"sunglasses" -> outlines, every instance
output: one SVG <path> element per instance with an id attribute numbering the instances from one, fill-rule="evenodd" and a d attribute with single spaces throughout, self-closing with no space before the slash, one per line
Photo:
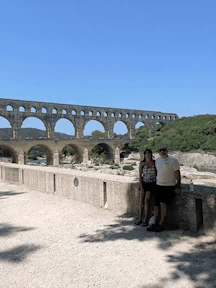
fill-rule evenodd
<path id="1" fill-rule="evenodd" d="M 168 150 L 166 149 L 159 149 L 159 152 L 166 151 Z"/>

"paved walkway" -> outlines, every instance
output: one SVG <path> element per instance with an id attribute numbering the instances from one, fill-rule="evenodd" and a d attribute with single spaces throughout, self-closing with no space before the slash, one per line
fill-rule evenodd
<path id="1" fill-rule="evenodd" d="M 132 218 L 123 218 L 109 211 L 86 204 L 33 191 L 25 191 L 19 186 L 0 183 L 0 238 L 1 242 L 0 253 L 0 288 L 8 288 L 33 288 L 62 288 L 66 287 L 75 288 L 95 287 L 144 288 L 182 287 L 186 288 L 197 287 L 216 287 L 216 250 L 215 239 L 210 237 L 186 235 L 183 231 L 165 231 L 160 234 L 146 232 L 145 228 L 135 226 Z"/>

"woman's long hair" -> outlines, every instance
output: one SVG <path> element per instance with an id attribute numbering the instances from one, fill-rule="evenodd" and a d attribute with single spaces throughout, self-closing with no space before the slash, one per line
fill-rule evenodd
<path id="1" fill-rule="evenodd" d="M 144 152 L 144 157 L 142 161 L 143 162 L 147 161 L 146 160 L 146 156 L 145 158 L 146 153 L 152 154 L 151 155 L 151 160 L 153 160 L 153 154 L 151 149 L 146 149 Z"/>

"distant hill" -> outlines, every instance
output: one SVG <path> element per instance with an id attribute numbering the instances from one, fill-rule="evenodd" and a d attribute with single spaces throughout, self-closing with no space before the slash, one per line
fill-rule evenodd
<path id="1" fill-rule="evenodd" d="M 164 126 L 160 125 L 161 124 L 156 125 L 151 137 L 152 138 L 148 138 L 146 131 L 143 126 L 136 130 L 135 140 L 128 146 L 138 149 L 142 153 L 147 147 L 152 149 L 155 152 L 160 144 L 167 144 L 171 151 L 180 151 L 185 152 L 194 151 L 199 152 L 203 151 L 208 152 L 216 152 L 216 115 L 210 115 L 201 115 L 190 117 L 184 117 L 174 121 Z"/>
<path id="2" fill-rule="evenodd" d="M 47 136 L 46 131 L 34 128 L 22 128 L 21 131 L 21 139 L 40 139 L 47 138 Z M 12 129 L 10 128 L 0 128 L 0 140 L 5 140 L 12 139 Z M 70 135 L 62 133 L 56 132 L 54 132 L 55 138 L 62 139 L 71 139 L 75 137 L 75 136 Z"/>

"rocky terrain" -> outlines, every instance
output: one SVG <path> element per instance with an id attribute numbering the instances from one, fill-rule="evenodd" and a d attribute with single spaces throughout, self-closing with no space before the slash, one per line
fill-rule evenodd
<path id="1" fill-rule="evenodd" d="M 192 179 L 195 184 L 207 184 L 216 185 L 216 156 L 211 154 L 193 153 L 185 153 L 178 152 L 174 153 L 169 153 L 174 156 L 179 160 L 181 168 L 182 182 L 187 184 Z M 100 165 L 95 165 L 91 160 L 86 164 L 71 164 L 71 160 L 72 160 L 70 156 L 64 159 L 64 164 L 61 164 L 58 166 L 67 169 L 75 169 L 89 173 L 103 173 L 113 175 L 119 175 L 129 177 L 138 178 L 138 174 L 140 158 L 140 153 L 132 153 L 126 158 L 124 158 L 119 166 L 115 165 L 106 164 Z M 133 167 L 133 170 L 124 170 L 123 166 L 129 166 Z M 8 162 L 8 158 L 1 157 L 0 160 L 2 162 Z M 27 163 L 33 165 L 38 165 L 38 163 Z M 156 158 L 160 155 L 156 154 L 153 156 Z M 41 163 L 40 165 L 45 165 L 45 163 Z"/>
<path id="2" fill-rule="evenodd" d="M 188 183 L 192 179 L 195 184 L 207 184 L 216 185 L 216 173 L 212 172 L 216 170 L 216 157 L 213 155 L 204 154 L 196 153 L 172 153 L 171 155 L 175 156 L 179 160 L 181 168 L 182 183 Z M 91 173 L 104 173 L 114 175 L 120 175 L 128 177 L 138 178 L 138 172 L 139 168 L 140 156 L 138 153 L 131 153 L 128 157 L 123 160 L 119 166 L 119 167 L 111 165 L 104 165 L 98 166 L 94 165 L 90 160 L 88 164 L 74 164 L 76 165 L 66 164 L 60 166 L 67 168 L 77 169 L 83 171 Z M 130 171 L 122 169 L 126 165 L 132 166 L 135 170 Z M 155 153 L 154 157 L 156 158 L 160 155 L 156 154 Z"/>

